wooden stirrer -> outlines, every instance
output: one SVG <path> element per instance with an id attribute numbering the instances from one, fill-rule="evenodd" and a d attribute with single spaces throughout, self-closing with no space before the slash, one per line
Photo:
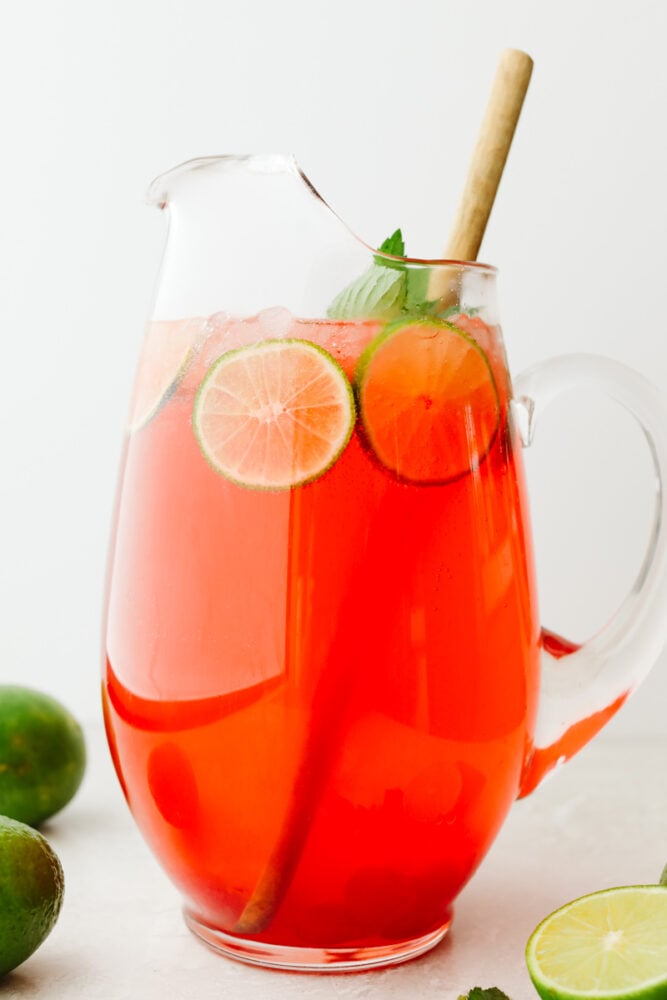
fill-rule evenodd
<path id="1" fill-rule="evenodd" d="M 530 56 L 520 50 L 506 49 L 501 54 L 488 103 L 452 229 L 444 253 L 444 259 L 455 261 L 476 261 L 512 141 L 532 72 L 533 62 Z M 452 304 L 457 292 L 452 289 L 453 275 L 445 269 L 432 271 L 429 293 L 429 298 L 444 298 L 444 306 Z"/>

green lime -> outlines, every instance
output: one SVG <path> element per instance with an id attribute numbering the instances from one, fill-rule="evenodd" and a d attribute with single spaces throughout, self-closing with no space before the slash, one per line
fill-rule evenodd
<path id="1" fill-rule="evenodd" d="M 63 870 L 59 859 L 45 838 L 33 828 L 0 815 L 0 978 L 23 962 L 41 945 L 52 929 L 61 909 L 64 890 Z"/>
<path id="2" fill-rule="evenodd" d="M 198 318 L 170 321 L 153 321 L 147 326 L 136 376 L 130 411 L 129 430 L 135 431 L 142 427 L 156 414 L 182 377 L 193 355 L 193 346 L 204 322 Z"/>
<path id="3" fill-rule="evenodd" d="M 318 478 L 331 467 L 347 445 L 354 427 L 355 411 L 351 386 L 343 370 L 328 352 L 304 339 L 265 340 L 225 353 L 210 368 L 198 391 L 193 414 L 193 425 L 202 452 L 215 471 L 242 486 L 259 489 L 285 489 L 304 484 Z"/>
<path id="4" fill-rule="evenodd" d="M 487 455 L 496 437 L 500 422 L 500 406 L 495 380 L 486 355 L 472 337 L 451 323 L 432 318 L 420 318 L 390 323 L 366 348 L 359 361 L 355 376 L 358 403 L 365 436 L 379 461 L 404 481 L 421 484 L 433 484 L 450 482 L 476 470 Z"/>
<path id="5" fill-rule="evenodd" d="M 538 926 L 528 941 L 526 959 L 529 974 L 540 996 L 547 1000 L 662 1000 L 667 997 L 667 889 L 659 884 L 613 888 L 578 898 L 555 911 Z"/>
<path id="6" fill-rule="evenodd" d="M 86 758 L 83 734 L 78 723 L 66 708 L 50 696 L 25 687 L 0 685 L 0 813 L 24 823 L 36 826 L 64 807 L 74 795 L 82 781 Z"/>

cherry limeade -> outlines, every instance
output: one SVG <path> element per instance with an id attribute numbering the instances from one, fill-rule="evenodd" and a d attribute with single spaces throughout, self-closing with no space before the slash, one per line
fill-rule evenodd
<path id="1" fill-rule="evenodd" d="M 507 413 L 508 388 L 498 331 L 464 315 L 457 320 L 481 345 L 496 376 L 501 417 L 498 431 L 478 468 L 440 485 L 403 482 L 373 456 L 358 421 L 342 455 L 313 483 L 287 490 L 246 489 L 217 473 L 203 456 L 192 425 L 194 395 L 216 355 L 234 346 L 235 329 L 248 340 L 263 336 L 255 320 L 238 321 L 197 344 L 156 412 L 128 436 L 110 572 L 104 702 L 110 745 L 130 808 L 145 836 L 197 920 L 223 931 L 273 943 L 322 948 L 370 947 L 419 938 L 447 924 L 451 901 L 476 869 L 517 793 L 535 714 L 539 636 L 521 470 Z M 338 360 L 349 376 L 379 323 L 294 322 L 287 335 L 316 342 Z"/>

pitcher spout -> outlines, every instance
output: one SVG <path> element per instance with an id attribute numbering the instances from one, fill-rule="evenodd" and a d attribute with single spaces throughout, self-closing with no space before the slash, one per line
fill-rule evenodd
<path id="1" fill-rule="evenodd" d="M 327 203 L 291 154 L 250 154 L 212 156 L 190 160 L 157 177 L 146 193 L 148 203 L 169 212 L 169 231 L 156 298 L 154 320 L 210 315 L 222 309 L 233 315 L 247 316 L 280 305 L 298 317 L 343 316 L 350 319 L 350 306 L 364 306 L 367 318 L 389 319 L 385 305 L 394 305 L 398 294 L 415 305 L 437 302 L 441 312 L 468 302 L 489 307 L 488 320 L 495 322 L 495 269 L 483 264 L 406 257 L 402 240 L 386 242 L 377 250 L 356 235 Z M 331 313 L 331 303 L 340 304 L 341 289 L 346 293 L 345 310 Z M 370 310 L 367 298 L 369 270 L 376 306 Z M 408 283 L 412 292 L 404 294 Z"/>
<path id="2" fill-rule="evenodd" d="M 149 186 L 146 193 L 146 203 L 164 210 L 169 204 L 173 195 L 177 195 L 179 190 L 201 171 L 208 170 L 223 172 L 241 169 L 260 174 L 290 174 L 301 177 L 307 186 L 314 191 L 313 186 L 300 169 L 293 154 L 223 154 L 219 155 L 194 158 L 184 162 L 156 177 Z"/>
<path id="3" fill-rule="evenodd" d="M 299 315 L 317 315 L 323 300 L 331 299 L 344 281 L 352 279 L 368 262 L 370 250 L 336 215 L 290 155 L 276 154 L 214 156 L 191 160 L 157 177 L 149 187 L 146 198 L 149 204 L 169 211 L 169 230 L 157 295 L 155 318 L 211 314 L 224 306 L 230 311 L 244 316 L 270 305 L 280 304 Z"/>

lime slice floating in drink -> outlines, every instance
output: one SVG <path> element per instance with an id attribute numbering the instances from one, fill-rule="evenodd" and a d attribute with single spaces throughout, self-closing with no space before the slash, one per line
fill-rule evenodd
<path id="1" fill-rule="evenodd" d="M 193 346 L 205 320 L 197 318 L 169 321 L 154 321 L 148 324 L 145 335 L 130 410 L 129 430 L 134 431 L 145 425 L 158 411 L 165 400 L 170 396 L 187 367 L 193 353 Z"/>
<path id="2" fill-rule="evenodd" d="M 555 911 L 540 924 L 529 939 L 526 952 L 528 970 L 539 995 L 548 1000 L 661 1000 L 667 996 L 667 887 L 647 885 L 613 888 L 579 898 Z"/>
<path id="3" fill-rule="evenodd" d="M 198 390 L 193 413 L 193 425 L 202 452 L 215 471 L 242 486 L 259 489 L 284 489 L 305 484 L 319 477 L 331 467 L 348 443 L 354 426 L 355 410 L 351 386 L 342 369 L 327 352 L 304 339 L 269 340 L 227 352 L 212 365 Z"/>
<path id="4" fill-rule="evenodd" d="M 491 447 L 500 425 L 500 408 L 496 384 L 486 355 L 472 337 L 451 323 L 431 318 L 392 323 L 366 348 L 358 364 L 355 378 L 361 419 L 367 440 L 380 462 L 404 481 L 424 484 L 449 482 L 477 469 Z"/>

